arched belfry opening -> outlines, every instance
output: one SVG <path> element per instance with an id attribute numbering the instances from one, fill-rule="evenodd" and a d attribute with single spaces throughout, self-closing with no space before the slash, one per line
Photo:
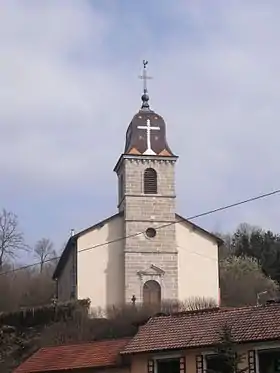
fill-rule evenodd
<path id="1" fill-rule="evenodd" d="M 143 290 L 143 302 L 144 306 L 154 307 L 158 308 L 161 304 L 161 287 L 159 283 L 157 281 L 153 280 L 149 280 L 144 283 Z"/>
<path id="2" fill-rule="evenodd" d="M 152 168 L 147 168 L 144 172 L 144 194 L 157 194 L 157 171 Z"/>

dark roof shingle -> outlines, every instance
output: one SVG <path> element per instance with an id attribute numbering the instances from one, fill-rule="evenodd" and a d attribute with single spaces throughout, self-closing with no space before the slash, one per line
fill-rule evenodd
<path id="1" fill-rule="evenodd" d="M 232 336 L 235 342 L 248 342 L 280 339 L 280 304 L 275 303 L 270 305 L 225 309 L 220 308 L 197 311 L 186 312 L 168 316 L 162 316 L 151 318 L 145 325 L 140 328 L 138 333 L 126 346 L 121 353 L 124 354 L 161 350 L 200 347 L 214 345 L 219 341 L 219 334 L 224 325 L 229 325 L 232 329 Z"/>
<path id="2" fill-rule="evenodd" d="M 46 372 L 84 368 L 103 367 L 118 366 L 120 355 L 119 357 L 120 350 L 122 350 L 131 338 L 99 341 L 88 343 L 83 343 L 75 345 L 68 345 L 42 348 L 39 350 L 28 359 L 15 369 L 14 373 L 25 373 Z"/>

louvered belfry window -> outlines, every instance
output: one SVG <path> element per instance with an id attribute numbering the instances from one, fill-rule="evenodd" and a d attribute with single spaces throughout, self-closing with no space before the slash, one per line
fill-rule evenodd
<path id="1" fill-rule="evenodd" d="M 152 168 L 147 168 L 144 173 L 144 194 L 157 194 L 157 172 Z"/>

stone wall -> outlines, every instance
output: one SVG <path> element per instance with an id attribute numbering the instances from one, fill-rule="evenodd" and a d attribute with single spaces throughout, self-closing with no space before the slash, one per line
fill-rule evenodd
<path id="1" fill-rule="evenodd" d="M 124 183 L 123 187 L 124 195 L 121 205 L 124 210 L 124 236 L 128 237 L 125 241 L 124 247 L 125 255 L 125 298 L 128 303 L 135 294 L 137 302 L 142 300 L 142 291 L 144 283 L 148 280 L 153 279 L 160 283 L 162 290 L 162 298 L 167 299 L 177 299 L 178 293 L 178 264 L 176 244 L 175 227 L 173 223 L 175 220 L 175 165 L 176 157 L 168 158 L 154 156 L 148 157 L 128 157 L 124 156 L 121 162 L 120 171 L 123 175 L 123 179 Z M 144 194 L 143 190 L 144 171 L 148 168 L 156 169 L 157 175 L 158 194 Z M 136 234 L 144 231 L 150 227 L 156 228 L 166 224 L 166 227 L 156 230 L 157 235 L 153 238 L 147 238 L 145 234 Z M 151 268 L 151 264 L 159 268 L 158 272 Z M 146 272 L 139 275 L 139 271 Z"/>

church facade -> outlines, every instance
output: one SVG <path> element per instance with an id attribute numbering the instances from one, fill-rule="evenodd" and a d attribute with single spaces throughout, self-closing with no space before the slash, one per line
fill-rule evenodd
<path id="1" fill-rule="evenodd" d="M 92 308 L 103 308 L 132 302 L 149 304 L 158 303 L 164 300 L 184 301 L 191 297 L 207 297 L 219 302 L 218 246 L 222 242 L 217 237 L 180 216 L 176 212 L 175 170 L 177 158 L 167 143 L 166 126 L 164 119 L 150 108 L 147 90 L 145 84 L 141 108 L 131 121 L 127 130 L 125 148 L 115 167 L 118 183 L 118 213 L 72 236 L 66 245 L 53 276 L 57 283 L 57 297 L 60 302 L 75 298 L 81 299 L 90 298 Z M 144 64 L 144 79 L 146 76 L 146 64 Z"/>

